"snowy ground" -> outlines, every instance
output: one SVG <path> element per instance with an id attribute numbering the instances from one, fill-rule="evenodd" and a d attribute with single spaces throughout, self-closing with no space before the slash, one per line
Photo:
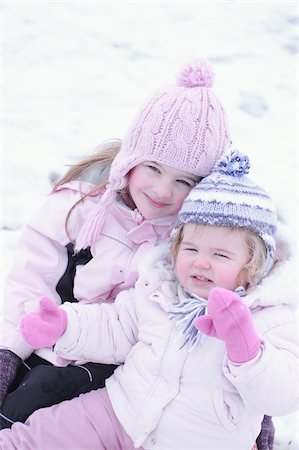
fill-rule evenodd
<path id="1" fill-rule="evenodd" d="M 76 160 L 93 149 L 101 140 L 113 137 L 122 137 L 139 105 L 157 86 L 174 81 L 175 74 L 182 63 L 195 57 L 208 57 L 214 66 L 216 76 L 214 88 L 228 111 L 235 146 L 251 155 L 252 173 L 273 195 L 280 207 L 281 213 L 292 228 L 294 244 L 297 248 L 298 192 L 297 78 L 298 24 L 296 1 L 208 1 L 121 2 L 79 1 L 10 1 L 1 2 L 3 56 L 1 60 L 2 89 L 1 190 L 1 280 L 5 274 L 14 257 L 16 243 L 23 225 L 31 216 L 51 187 L 51 179 L 65 171 L 65 165 Z M 296 415 L 276 419 L 276 450 L 299 449 L 299 442 Z"/>

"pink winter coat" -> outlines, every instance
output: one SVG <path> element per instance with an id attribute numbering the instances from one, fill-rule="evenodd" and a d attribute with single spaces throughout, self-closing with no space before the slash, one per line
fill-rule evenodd
<path id="1" fill-rule="evenodd" d="M 295 299 L 281 283 L 280 269 L 275 269 L 258 288 L 255 295 L 243 297 L 251 310 L 257 332 L 262 342 L 261 352 L 255 359 L 240 365 L 234 365 L 228 360 L 224 342 L 213 337 L 204 336 L 193 350 L 188 352 L 188 346 L 182 347 L 183 339 L 178 333 L 175 323 L 169 318 L 168 311 L 180 300 L 177 283 L 172 269 L 159 258 L 154 260 L 143 270 L 135 288 L 119 293 L 114 304 L 86 305 L 65 303 L 62 307 L 68 314 L 68 328 L 56 345 L 54 350 L 64 357 L 79 361 L 89 360 L 118 364 L 124 362 L 106 382 L 107 391 L 117 417 L 137 447 L 141 446 L 145 449 L 222 449 L 251 450 L 260 429 L 260 425 L 263 415 L 289 415 L 298 408 L 298 343 L 294 311 Z"/>
<path id="2" fill-rule="evenodd" d="M 43 296 L 48 296 L 58 304 L 62 302 L 55 288 L 67 267 L 67 253 L 65 247 L 70 241 L 65 229 L 66 216 L 71 207 L 81 198 L 81 194 L 90 190 L 94 186 L 84 181 L 73 181 L 60 187 L 56 192 L 49 195 L 45 204 L 26 227 L 20 240 L 15 262 L 7 277 L 2 322 L 0 328 L 0 348 L 7 348 L 25 360 L 32 352 L 19 333 L 18 324 L 23 313 L 37 310 L 39 299 Z M 100 239 L 91 246 L 92 259 L 85 265 L 77 266 L 74 282 L 74 296 L 79 302 L 90 303 L 112 300 L 121 291 L 134 285 L 139 264 L 149 249 L 158 244 L 167 242 L 175 221 L 175 215 L 152 221 L 144 220 L 137 210 L 133 211 L 119 202 L 115 202 L 108 211 Z M 99 194 L 87 198 L 76 207 L 71 215 L 68 230 L 71 237 L 76 237 L 86 218 L 100 200 Z M 50 349 L 42 349 L 35 353 L 55 364 L 65 366 L 67 362 L 57 358 Z"/>

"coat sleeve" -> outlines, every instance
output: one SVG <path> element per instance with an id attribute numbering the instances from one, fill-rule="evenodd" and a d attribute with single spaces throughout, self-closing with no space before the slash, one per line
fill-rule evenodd
<path id="1" fill-rule="evenodd" d="M 134 288 L 121 292 L 116 298 L 115 303 L 100 303 L 90 304 L 64 303 L 62 307 L 66 312 L 68 317 L 68 325 L 65 333 L 57 342 L 54 349 L 59 357 L 79 363 L 83 363 L 87 361 L 104 363 L 109 364 L 119 364 L 124 362 L 127 355 L 131 349 L 136 344 L 138 337 L 138 318 L 136 312 L 134 300 Z"/>
<path id="2" fill-rule="evenodd" d="M 6 348 L 17 354 L 20 358 L 25 359 L 32 353 L 32 349 L 25 343 L 20 334 L 18 327 L 19 320 L 24 313 L 37 310 L 39 299 L 45 295 L 60 303 L 60 298 L 56 291 L 56 284 L 65 270 L 67 262 L 65 246 L 69 241 L 65 231 L 65 219 L 70 208 L 80 197 L 79 189 L 70 187 L 62 189 L 48 196 L 44 204 L 35 215 L 30 223 L 26 225 L 19 241 L 14 262 L 6 277 L 3 306 L 2 321 L 0 328 L 0 348 Z M 80 226 L 80 219 L 84 217 L 84 213 L 79 206 L 75 219 L 76 226 Z M 95 201 L 91 199 L 84 207 L 85 211 Z"/>
<path id="3" fill-rule="evenodd" d="M 259 357 L 242 365 L 234 365 L 226 359 L 224 363 L 224 372 L 226 376 L 237 389 L 247 407 L 252 411 L 272 416 L 285 415 L 291 414 L 297 410 L 299 405 L 298 353 L 298 340 L 295 317 L 291 309 L 284 306 L 280 307 L 264 308 L 255 319 L 255 325 L 262 342 L 262 350 Z"/>
<path id="4" fill-rule="evenodd" d="M 224 364 L 224 373 L 236 388 L 247 406 L 252 411 L 268 415 L 287 415 L 293 413 L 298 407 L 299 380 L 298 375 L 298 334 L 296 322 L 296 309 L 298 314 L 297 294 L 296 290 L 297 266 L 290 240 L 290 233 L 287 227 L 280 224 L 276 241 L 277 247 L 277 261 L 267 277 L 262 280 L 260 284 L 249 289 L 244 299 L 251 308 L 256 329 L 262 343 L 262 351 L 258 358 L 242 365 L 237 366 L 226 360 Z"/>

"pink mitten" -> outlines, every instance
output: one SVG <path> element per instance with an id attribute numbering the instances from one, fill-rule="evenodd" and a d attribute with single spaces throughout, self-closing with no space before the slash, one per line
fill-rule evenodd
<path id="1" fill-rule="evenodd" d="M 40 307 L 39 312 L 25 314 L 21 320 L 20 325 L 20 330 L 22 335 L 25 340 L 33 349 L 37 349 L 45 347 L 50 347 L 55 344 L 59 337 L 64 334 L 67 324 L 67 315 L 65 311 L 58 306 L 51 300 L 44 296 L 40 301 Z"/>
<path id="2" fill-rule="evenodd" d="M 215 337 L 224 341 L 226 345 L 228 358 L 233 362 L 238 363 L 244 363 L 252 359 L 258 354 L 261 344 L 261 342 L 255 330 L 250 310 L 247 306 L 237 294 L 223 288 L 215 288 L 210 291 L 208 299 L 208 315 L 199 317 L 194 323 L 195 327 L 207 335 Z"/>

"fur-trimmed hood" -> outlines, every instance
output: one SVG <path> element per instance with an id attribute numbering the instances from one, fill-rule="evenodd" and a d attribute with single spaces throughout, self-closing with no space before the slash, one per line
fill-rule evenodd
<path id="1" fill-rule="evenodd" d="M 294 310 L 298 310 L 298 300 L 297 287 L 298 269 L 296 257 L 293 253 L 293 249 L 291 241 L 291 230 L 285 225 L 279 224 L 277 232 L 276 243 L 276 261 L 268 276 L 263 279 L 257 286 L 249 288 L 247 292 L 248 295 L 244 298 L 246 302 L 250 307 L 265 306 L 276 306 L 282 304 L 288 305 Z"/>

